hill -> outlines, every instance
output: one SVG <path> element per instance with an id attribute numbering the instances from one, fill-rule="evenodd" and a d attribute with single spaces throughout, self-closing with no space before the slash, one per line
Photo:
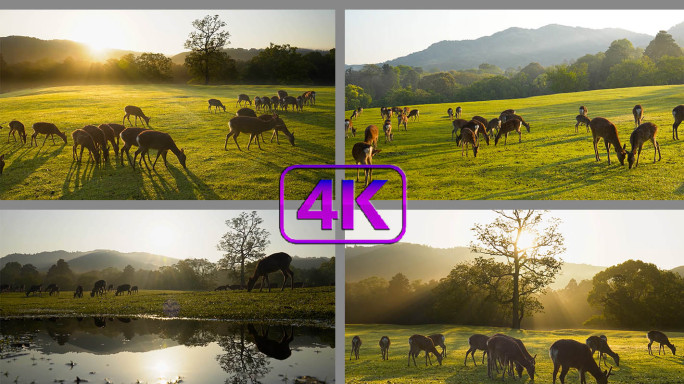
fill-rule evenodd
<path id="1" fill-rule="evenodd" d="M 222 51 L 227 53 L 231 58 L 237 61 L 248 61 L 259 54 L 264 49 L 249 48 L 251 49 L 237 48 L 227 48 Z M 171 57 L 173 63 L 178 64 L 183 64 L 185 59 L 190 52 L 182 52 Z M 317 52 L 326 53 L 326 52 L 319 50 L 315 50 L 304 48 L 298 48 L 297 52 L 303 55 L 313 52 Z"/>
<path id="2" fill-rule="evenodd" d="M 385 62 L 393 66 L 402 65 L 421 67 L 427 71 L 440 70 L 459 70 L 476 68 L 482 63 L 494 64 L 503 69 L 509 68 L 522 67 L 532 62 L 537 62 L 544 66 L 554 65 L 574 60 L 586 54 L 593 54 L 606 50 L 614 40 L 627 38 L 634 46 L 645 47 L 654 38 L 652 36 L 615 28 L 597 29 L 574 27 L 552 24 L 536 29 L 528 29 L 513 27 L 500 32 L 473 40 L 441 41 L 433 44 L 424 50 Z"/>
<path id="3" fill-rule="evenodd" d="M 89 47 L 84 44 L 68 40 L 44 40 L 32 37 L 22 36 L 8 36 L 6 37 L 0 37 L 0 52 L 7 63 L 12 64 L 18 63 L 26 61 L 33 62 L 43 60 L 48 60 L 60 62 L 69 57 L 77 61 L 93 61 L 94 57 Z M 118 58 L 128 53 L 141 54 L 138 52 L 116 49 L 110 49 L 98 55 L 98 61 L 105 61 L 111 58 Z"/>
<path id="4" fill-rule="evenodd" d="M 684 277 L 684 265 L 672 269 L 671 272 L 677 273 L 678 274 L 683 277 Z"/>
<path id="5" fill-rule="evenodd" d="M 69 252 L 60 250 L 58 251 L 41 252 L 36 254 L 10 254 L 0 259 L 0 268 L 10 262 L 18 262 L 23 265 L 28 264 L 33 264 L 40 272 L 45 272 L 60 259 L 64 259 L 69 265 L 72 271 L 77 273 L 81 273 L 94 270 L 99 270 L 110 267 L 121 269 L 128 265 L 132 266 L 136 269 L 140 269 L 155 270 L 163 266 L 169 266 L 178 262 L 179 259 L 142 252 L 134 252 L 126 253 L 110 250 L 96 250 L 84 252 Z"/>
<path id="6" fill-rule="evenodd" d="M 328 257 L 304 257 L 294 256 L 292 261 L 291 266 L 298 269 L 316 269 L 320 267 L 324 263 L 329 261 L 331 259 Z"/>
<path id="7" fill-rule="evenodd" d="M 680 47 L 684 48 L 684 22 L 682 22 L 670 28 L 667 32 L 672 35 L 674 39 Z"/>
<path id="8" fill-rule="evenodd" d="M 373 276 L 381 277 L 388 280 L 398 273 L 402 273 L 412 280 L 438 280 L 447 276 L 455 264 L 470 261 L 481 254 L 473 253 L 466 247 L 459 247 L 443 249 L 408 243 L 397 243 L 397 244 L 366 247 L 346 247 L 345 258 L 346 281 L 355 282 Z M 573 277 L 578 282 L 586 279 L 591 280 L 595 274 L 605 269 L 604 267 L 582 264 L 564 263 L 561 273 L 557 277 L 551 288 L 556 289 L 564 288 Z"/>

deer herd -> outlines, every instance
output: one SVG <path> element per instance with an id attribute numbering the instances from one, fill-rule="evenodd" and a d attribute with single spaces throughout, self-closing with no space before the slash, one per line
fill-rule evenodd
<path id="1" fill-rule="evenodd" d="M 554 342 L 549 349 L 549 354 L 553 367 L 553 383 L 555 383 L 560 369 L 560 383 L 565 384 L 565 378 L 570 368 L 574 368 L 578 370 L 582 384 L 586 383 L 585 373 L 592 375 L 598 384 L 607 384 L 608 378 L 612 373 L 612 368 L 602 371 L 600 367 L 602 359 L 604 365 L 608 366 L 605 355 L 611 357 L 616 366 L 620 366 L 620 357 L 609 347 L 606 335 L 588 337 L 584 343 L 570 339 L 561 339 Z M 522 378 L 525 371 L 533 383 L 537 361 L 537 355 L 532 356 L 528 351 L 523 341 L 508 335 L 498 333 L 492 336 L 481 334 L 474 334 L 467 339 L 469 348 L 465 355 L 464 366 L 467 366 L 469 354 L 477 367 L 475 356 L 476 351 L 482 351 L 482 365 L 487 360 L 487 372 L 489 379 L 500 373 L 503 381 L 506 376 Z M 415 359 L 421 352 L 425 351 L 425 366 L 432 365 L 431 353 L 440 365 L 446 356 L 446 337 L 442 334 L 434 334 L 427 336 L 415 334 L 408 338 L 408 368 L 412 362 L 417 366 Z M 654 342 L 659 344 L 659 354 L 667 346 L 675 356 L 676 348 L 663 332 L 654 330 L 647 333 L 649 354 L 653 354 L 651 347 Z M 352 337 L 350 359 L 359 360 L 362 341 L 359 335 Z M 379 343 L 382 361 L 389 360 L 390 338 L 385 335 L 380 338 Z M 598 364 L 593 358 L 597 350 L 599 354 Z M 436 347 L 441 347 L 439 352 Z"/>
<path id="2" fill-rule="evenodd" d="M 32 285 L 26 290 L 26 297 L 31 295 L 34 296 L 38 295 L 42 296 L 43 291 L 49 293 L 49 296 L 59 296 L 60 289 L 57 284 L 53 283 L 44 288 L 42 284 Z M 113 284 L 107 285 L 105 280 L 97 280 L 94 284 L 90 294 L 91 297 L 100 296 L 104 296 L 108 292 L 113 290 L 114 288 Z M 130 294 L 139 292 L 138 286 L 132 286 L 129 284 L 122 284 L 117 286 L 115 293 L 115 297 L 126 293 Z M 83 285 L 78 285 L 74 291 L 73 298 L 83 298 Z"/>

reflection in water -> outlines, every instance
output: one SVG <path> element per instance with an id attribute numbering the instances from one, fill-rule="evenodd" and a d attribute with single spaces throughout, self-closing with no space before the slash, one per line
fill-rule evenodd
<path id="1" fill-rule="evenodd" d="M 292 383 L 298 376 L 312 376 L 330 383 L 334 382 L 334 330 L 314 327 L 274 326 L 217 321 L 171 320 L 96 317 L 98 318 L 67 318 L 0 320 L 0 377 L 13 379 L 19 375 L 18 382 L 52 382 L 60 379 L 70 383 L 78 376 L 93 382 L 102 382 L 106 379 L 115 382 L 162 382 L 159 378 L 183 377 L 183 383 L 260 383 L 281 382 Z"/>

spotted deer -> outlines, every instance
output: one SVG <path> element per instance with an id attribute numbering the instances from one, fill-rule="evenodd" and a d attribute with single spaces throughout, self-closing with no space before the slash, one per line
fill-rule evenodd
<path id="1" fill-rule="evenodd" d="M 608 159 L 608 163 L 610 166 L 610 146 L 613 145 L 615 149 L 617 157 L 621 165 L 624 165 L 624 160 L 626 156 L 627 152 L 621 144 L 618 135 L 617 129 L 613 123 L 602 117 L 596 117 L 590 121 L 590 128 L 592 132 L 593 140 L 593 146 L 594 148 L 596 161 L 600 161 L 597 143 L 603 137 L 605 143 Z"/>
<path id="2" fill-rule="evenodd" d="M 627 153 L 629 168 L 631 169 L 634 164 L 635 169 L 639 163 L 639 159 L 643 144 L 647 141 L 651 141 L 654 146 L 654 164 L 656 161 L 656 152 L 658 156 L 658 161 L 662 160 L 661 159 L 660 146 L 656 139 L 656 135 L 658 130 L 657 126 L 652 123 L 648 122 L 640 125 L 633 131 L 630 137 L 631 151 Z M 636 151 L 636 165 L 634 157 Z"/>
<path id="3" fill-rule="evenodd" d="M 402 124 L 403 126 L 405 131 L 407 131 L 407 127 L 408 119 L 406 114 L 404 113 L 402 113 L 397 115 L 397 125 L 399 128 Z"/>

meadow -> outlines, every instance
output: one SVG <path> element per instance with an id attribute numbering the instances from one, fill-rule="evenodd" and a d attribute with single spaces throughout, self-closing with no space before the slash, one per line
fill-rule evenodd
<path id="1" fill-rule="evenodd" d="M 364 128 L 371 124 L 378 126 L 380 133 L 378 147 L 382 150 L 374 157 L 373 164 L 392 164 L 400 167 L 407 175 L 409 200 L 494 199 L 557 199 L 561 200 L 684 199 L 684 141 L 672 140 L 673 108 L 684 102 L 684 85 L 613 89 L 550 95 L 518 99 L 408 106 L 421 112 L 418 121 L 409 120 L 407 131 L 398 128 L 396 117 L 392 119 L 394 141 L 385 145 L 379 108 L 365 109 L 359 118 L 353 121 L 358 135 L 346 139 L 345 156 L 346 164 L 355 164 L 350 152 L 355 142 L 362 141 Z M 611 165 L 608 165 L 603 139 L 598 143 L 600 162 L 595 160 L 591 133 L 582 125 L 575 134 L 576 117 L 580 105 L 587 106 L 589 118 L 605 117 L 616 125 L 621 143 L 630 151 L 629 137 L 634 128 L 632 109 L 637 103 L 644 107 L 644 122 L 654 122 L 659 128 L 656 138 L 660 145 L 662 160 L 653 164 L 654 147 L 650 142 L 644 144 L 638 168 L 628 169 L 627 160 L 622 167 L 611 147 Z M 477 115 L 490 119 L 498 117 L 501 111 L 512 108 L 531 125 L 531 133 L 522 128 L 522 143 L 518 143 L 517 133 L 509 135 L 505 149 L 502 141 L 495 147 L 493 139 L 488 146 L 481 137 L 477 158 L 469 149 L 468 157 L 461 155 L 461 150 L 451 138 L 452 126 L 446 109 L 462 106 L 462 118 L 468 120 Z M 396 189 L 385 188 L 376 195 L 375 199 L 398 199 Z M 374 171 L 374 178 L 394 180 L 395 176 L 389 171 Z M 347 119 L 352 111 L 346 111 Z"/>
<path id="2" fill-rule="evenodd" d="M 665 355 L 658 355 L 657 345 L 652 346 L 655 356 L 648 355 L 646 334 L 648 330 L 638 331 L 567 329 L 548 331 L 529 330 L 515 331 L 505 328 L 440 325 L 404 326 L 375 324 L 371 325 L 346 325 L 345 336 L 346 365 L 345 372 L 347 383 L 477 383 L 501 381 L 500 376 L 493 380 L 488 378 L 486 365 L 481 365 L 482 351 L 475 352 L 476 367 L 470 355 L 464 367 L 465 353 L 468 349 L 468 337 L 475 333 L 489 334 L 503 333 L 522 339 L 531 355 L 537 355 L 535 383 L 552 383 L 553 366 L 548 350 L 555 340 L 567 338 L 583 342 L 591 335 L 606 334 L 610 348 L 620 356 L 620 367 L 614 367 L 607 382 L 618 384 L 660 384 L 684 383 L 682 372 L 683 359 L 680 354 L 673 356 L 668 348 Z M 446 336 L 447 356 L 440 367 L 433 356 L 431 365 L 426 366 L 423 352 L 416 360 L 417 367 L 407 367 L 408 351 L 408 338 L 414 334 L 427 334 L 442 333 Z M 378 341 L 385 334 L 391 341 L 389 361 L 382 361 Z M 349 360 L 353 335 L 360 335 L 362 342 L 359 360 Z M 684 332 L 666 332 L 674 346 L 684 345 Z M 571 369 L 566 378 L 566 383 L 580 383 L 579 376 L 576 369 Z M 523 380 L 514 381 L 530 383 L 528 374 L 523 372 Z M 595 383 L 594 378 L 587 373 L 587 383 Z M 608 357 L 608 366 L 616 364 Z M 601 363 L 603 371 L 609 369 Z M 506 381 L 515 382 L 507 376 Z"/>
<path id="3" fill-rule="evenodd" d="M 334 162 L 334 87 L 233 85 L 227 86 L 154 85 L 96 85 L 29 89 L 1 94 L 0 126 L 0 154 L 5 154 L 6 166 L 0 180 L 0 199 L 186 199 L 273 200 L 278 198 L 279 177 L 283 169 L 292 164 L 329 164 Z M 169 152 L 167 169 L 160 158 L 155 170 L 131 169 L 126 158 L 123 165 L 110 153 L 109 161 L 98 168 L 86 161 L 87 149 L 81 164 L 73 160 L 71 132 L 88 124 L 121 123 L 126 105 L 137 105 L 150 117 L 150 128 L 170 134 L 178 147 L 185 151 L 187 158 L 187 170 L 180 165 L 176 156 Z M 226 151 L 224 145 L 229 119 L 235 115 L 238 94 L 243 93 L 253 96 L 275 95 L 280 88 L 298 96 L 309 89 L 317 90 L 316 106 L 305 106 L 303 112 L 278 112 L 295 138 L 295 146 L 291 146 L 284 136 L 280 134 L 280 144 L 270 143 L 270 132 L 265 133 L 261 151 L 254 143 L 247 151 L 248 135 L 239 135 L 240 152 L 231 137 Z M 287 198 L 304 198 L 320 178 L 330 178 L 326 171 L 318 172 L 294 172 L 287 175 Z M 51 122 L 67 133 L 68 145 L 57 137 L 54 145 L 49 138 L 42 146 L 45 135 L 39 135 L 38 147 L 29 145 L 33 122 Z M 27 145 L 8 139 L 8 122 L 17 119 L 26 126 Z M 228 112 L 209 113 L 207 101 L 217 97 L 226 107 Z M 156 151 L 150 150 L 153 161 Z"/>
<path id="4" fill-rule="evenodd" d="M 333 323 L 335 308 L 334 287 L 307 288 L 275 290 L 270 292 L 224 291 L 190 291 L 142 290 L 137 294 L 115 296 L 113 291 L 102 297 L 90 297 L 89 292 L 84 292 L 83 298 L 73 298 L 73 292 L 65 291 L 56 296 L 49 296 L 46 292 L 41 296 L 27 296 L 23 293 L 1 293 L 0 298 L 0 316 L 5 317 L 32 316 L 64 316 L 64 317 L 105 315 L 112 316 L 155 316 L 164 317 L 163 304 L 168 300 L 175 300 L 179 305 L 179 317 L 200 319 L 281 321 L 292 320 L 301 323 Z"/>

